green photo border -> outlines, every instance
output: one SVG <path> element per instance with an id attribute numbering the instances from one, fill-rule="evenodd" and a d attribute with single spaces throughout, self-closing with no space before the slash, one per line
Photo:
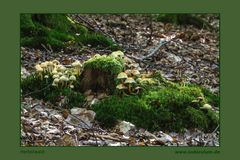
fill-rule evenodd
<path id="1" fill-rule="evenodd" d="M 2 21 L 0 31 L 1 61 L 0 65 L 1 71 L 1 81 L 0 85 L 1 93 L 1 117 L 0 121 L 1 125 L 1 152 L 1 156 L 5 159 L 21 160 L 40 159 L 48 160 L 52 159 L 63 160 L 68 159 L 70 160 L 79 159 L 136 159 L 140 160 L 147 159 L 182 159 L 186 160 L 199 159 L 228 159 L 233 157 L 233 155 L 239 155 L 237 150 L 239 130 L 238 123 L 238 118 L 239 108 L 236 101 L 239 94 L 237 85 L 239 81 L 239 77 L 237 68 L 239 56 L 238 51 L 238 41 L 237 33 L 240 27 L 237 15 L 238 5 L 233 2 L 228 1 L 224 3 L 219 0 L 164 0 L 160 1 L 149 0 L 144 2 L 124 0 L 118 1 L 104 0 L 100 1 L 95 0 L 87 1 L 80 0 L 56 1 L 57 0 L 47 1 L 26 0 L 18 1 L 9 0 L 4 3 L 0 1 L 1 12 L 0 17 Z M 220 147 L 20 147 L 19 136 L 20 127 L 19 122 L 20 112 L 19 114 L 20 104 L 20 89 L 19 85 L 20 79 L 20 68 L 19 63 L 20 57 L 19 44 L 20 32 L 20 13 L 220 13 L 221 19 L 221 25 L 220 54 L 221 52 L 220 64 L 221 112 L 221 122 L 220 126 L 221 130 L 221 140 Z"/>

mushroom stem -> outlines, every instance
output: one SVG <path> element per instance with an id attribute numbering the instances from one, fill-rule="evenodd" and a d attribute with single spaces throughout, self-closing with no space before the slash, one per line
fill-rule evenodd
<path id="1" fill-rule="evenodd" d="M 130 95 L 131 93 L 131 84 L 129 84 L 128 89 Z"/>

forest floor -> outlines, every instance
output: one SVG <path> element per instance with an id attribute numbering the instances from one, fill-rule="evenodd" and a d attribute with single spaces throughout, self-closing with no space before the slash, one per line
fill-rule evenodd
<path id="1" fill-rule="evenodd" d="M 161 70 L 165 78 L 171 81 L 178 82 L 184 81 L 201 85 L 208 88 L 214 92 L 219 92 L 220 81 L 219 64 L 220 60 L 219 47 L 219 19 L 207 19 L 215 30 L 199 29 L 189 25 L 183 26 L 153 21 L 147 16 L 143 16 L 127 14 L 120 15 L 104 14 L 98 14 L 86 15 L 82 15 L 70 15 L 74 20 L 91 27 L 96 31 L 100 32 L 110 37 L 124 50 L 124 54 L 139 63 L 141 70 L 152 71 Z M 120 122 L 113 130 L 102 129 L 96 122 L 90 123 L 88 120 L 94 118 L 94 114 L 88 110 L 72 109 L 67 117 L 63 112 L 61 112 L 54 106 L 41 100 L 37 100 L 30 97 L 26 97 L 22 99 L 21 121 L 22 121 L 21 140 L 22 145 L 51 146 L 67 145 L 74 146 L 90 145 L 105 146 L 151 146 L 155 145 L 180 146 L 219 146 L 219 135 L 218 128 L 210 133 L 205 133 L 197 129 L 190 130 L 186 130 L 182 133 L 160 131 L 151 133 L 143 129 L 137 129 L 134 125 L 127 122 Z M 57 53 L 46 48 L 41 50 L 33 48 L 21 47 L 21 56 L 22 76 L 27 76 L 34 71 L 35 64 L 55 59 L 66 65 L 70 64 L 75 60 L 84 61 L 90 58 L 96 54 L 109 54 L 113 51 L 107 48 L 101 49 L 92 47 L 89 45 L 79 49 L 73 49 L 69 48 L 69 52 L 65 51 L 61 51 Z M 156 47 L 161 39 L 165 39 L 174 36 L 178 36 L 162 47 L 151 57 L 141 60 L 140 59 L 148 54 L 152 49 Z M 88 104 L 101 98 L 102 93 L 88 99 Z M 80 113 L 83 115 L 80 119 L 85 119 L 84 123 L 78 118 L 73 116 Z M 74 120 L 82 125 L 75 125 Z"/>

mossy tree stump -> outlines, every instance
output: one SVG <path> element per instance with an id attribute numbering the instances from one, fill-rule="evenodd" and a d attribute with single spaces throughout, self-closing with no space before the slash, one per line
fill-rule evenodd
<path id="1" fill-rule="evenodd" d="M 83 70 L 80 83 L 81 87 L 80 87 L 83 92 L 88 90 L 90 89 L 96 92 L 100 91 L 104 91 L 109 93 L 113 93 L 115 89 L 116 83 L 116 78 L 117 74 L 121 72 L 123 69 L 123 63 L 121 59 L 110 57 L 112 56 L 99 56 L 101 55 L 93 57 L 84 63 Z"/>

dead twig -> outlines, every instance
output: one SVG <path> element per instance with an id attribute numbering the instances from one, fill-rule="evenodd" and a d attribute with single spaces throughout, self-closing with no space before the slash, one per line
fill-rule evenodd
<path id="1" fill-rule="evenodd" d="M 139 57 L 127 55 L 129 57 L 134 59 L 138 61 L 143 61 L 145 59 L 149 58 L 157 53 L 158 50 L 164 45 L 165 45 L 170 42 L 178 36 L 174 35 L 172 36 L 170 36 L 170 37 L 163 40 L 161 39 L 157 46 L 154 48 L 149 50 L 146 56 L 143 56 L 139 58 Z"/>
<path id="2" fill-rule="evenodd" d="M 49 88 L 52 84 L 50 84 L 45 87 L 39 90 L 34 91 L 26 94 L 21 97 L 24 97 L 28 96 L 35 93 L 43 92 L 42 91 Z"/>

